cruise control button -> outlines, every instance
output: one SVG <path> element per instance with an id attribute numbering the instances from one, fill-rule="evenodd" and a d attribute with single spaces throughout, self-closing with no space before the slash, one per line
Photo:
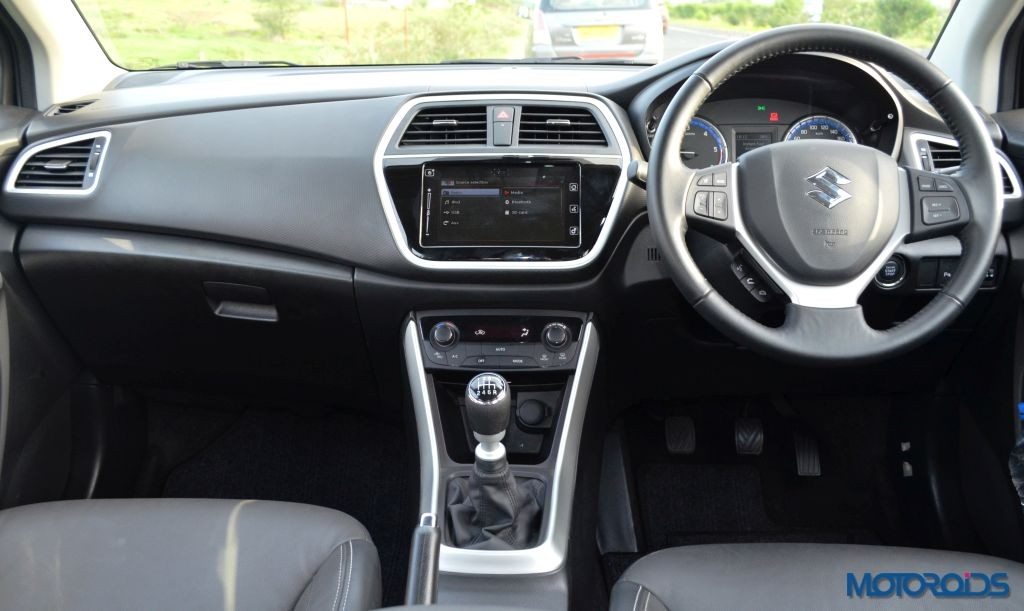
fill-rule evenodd
<path id="1" fill-rule="evenodd" d="M 725 221 L 728 217 L 728 201 L 726 193 L 722 192 L 714 192 L 713 195 L 711 209 L 712 217 L 716 220 Z"/>
<path id="2" fill-rule="evenodd" d="M 918 187 L 920 191 L 935 191 L 935 181 L 933 177 L 929 176 L 920 176 L 917 178 L 918 182 Z"/>
<path id="3" fill-rule="evenodd" d="M 716 187 L 727 187 L 727 174 L 723 172 L 721 173 L 713 173 L 713 185 Z"/>
<path id="4" fill-rule="evenodd" d="M 710 174 L 706 174 L 698 177 L 697 182 L 696 181 L 697 186 L 712 186 L 713 182 L 713 176 Z"/>
<path id="5" fill-rule="evenodd" d="M 935 190 L 939 192 L 953 192 L 954 190 L 952 184 L 948 181 L 941 179 L 935 179 Z"/>
<path id="6" fill-rule="evenodd" d="M 921 200 L 923 219 L 924 225 L 930 225 L 939 224 L 954 221 L 960 219 L 959 206 L 957 200 L 953 197 L 925 197 Z"/>
<path id="7" fill-rule="evenodd" d="M 709 199 L 710 193 L 706 191 L 700 191 L 695 194 L 693 208 L 694 213 L 699 216 L 710 217 Z"/>

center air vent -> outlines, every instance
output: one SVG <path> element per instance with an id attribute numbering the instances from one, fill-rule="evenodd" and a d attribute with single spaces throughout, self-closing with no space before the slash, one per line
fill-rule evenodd
<path id="1" fill-rule="evenodd" d="M 926 139 L 931 165 L 930 170 L 947 173 L 951 172 L 960 166 L 962 162 L 962 155 L 958 146 L 944 142 Z M 1019 187 L 1016 186 L 1015 177 L 1011 177 L 1011 170 L 1008 163 L 1001 155 L 997 155 L 997 160 L 1000 165 L 1003 194 L 1008 197 L 1015 198 L 1021 195 Z"/>
<path id="2" fill-rule="evenodd" d="M 85 107 L 96 101 L 94 100 L 84 100 L 80 101 L 70 102 L 57 105 L 47 113 L 47 116 L 58 116 L 72 113 Z"/>
<path id="3" fill-rule="evenodd" d="M 522 145 L 531 144 L 607 146 L 607 141 L 603 131 L 592 113 L 585 108 L 555 106 L 545 107 L 535 106 L 524 106 L 522 110 L 518 142 Z"/>
<path id="4" fill-rule="evenodd" d="M 85 135 L 76 139 L 67 139 L 51 144 L 43 144 L 29 150 L 21 163 L 15 166 L 17 172 L 13 187 L 15 191 L 37 192 L 41 191 L 74 193 L 91 190 L 96 180 L 108 137 L 104 133 Z"/>
<path id="5" fill-rule="evenodd" d="M 400 146 L 415 145 L 434 145 L 487 144 L 487 110 L 485 106 L 453 107 L 429 108 L 419 111 L 406 130 L 400 142 Z"/>

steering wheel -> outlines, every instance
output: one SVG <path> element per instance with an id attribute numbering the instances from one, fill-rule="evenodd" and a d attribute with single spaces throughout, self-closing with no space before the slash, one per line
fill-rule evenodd
<path id="1" fill-rule="evenodd" d="M 734 43 L 705 62 L 679 89 L 665 112 L 652 147 L 648 173 L 648 208 L 651 227 L 671 276 L 681 293 L 701 316 L 734 341 L 769 356 L 803 363 L 852 364 L 887 358 L 919 346 L 951 323 L 977 292 L 989 267 L 1001 228 L 1002 192 L 993 144 L 972 103 L 953 82 L 925 58 L 885 37 L 854 28 L 828 25 L 798 25 L 770 30 Z M 684 166 L 679 153 L 685 129 L 705 100 L 730 77 L 762 61 L 784 54 L 824 51 L 875 63 L 903 78 L 932 104 L 961 146 L 962 164 L 954 175 L 936 174 L 900 167 L 893 158 L 873 148 L 836 141 L 806 140 L 776 143 L 747 152 L 739 161 L 696 171 Z M 858 299 L 876 273 L 901 244 L 943 235 L 957 235 L 963 247 L 959 267 L 951 281 L 916 315 L 885 331 L 868 326 Z M 783 325 L 769 328 L 745 315 L 714 289 L 696 265 L 685 241 L 690 229 L 739 244 L 788 298 Z"/>

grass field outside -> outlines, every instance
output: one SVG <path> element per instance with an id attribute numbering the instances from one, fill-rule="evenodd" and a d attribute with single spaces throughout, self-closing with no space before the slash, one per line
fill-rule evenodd
<path id="1" fill-rule="evenodd" d="M 517 16 L 518 1 L 510 0 L 430 2 L 423 1 L 404 3 L 375 1 L 313 0 L 78 0 L 78 5 L 114 62 L 128 69 L 143 69 L 190 60 L 283 60 L 300 64 L 323 65 L 408 63 L 434 63 L 449 59 L 523 57 L 527 50 L 529 22 Z M 284 16 L 284 31 L 266 27 L 265 21 L 275 22 L 275 16 Z"/>

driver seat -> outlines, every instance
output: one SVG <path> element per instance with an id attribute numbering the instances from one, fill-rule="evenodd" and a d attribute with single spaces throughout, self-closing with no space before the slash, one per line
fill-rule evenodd
<path id="1" fill-rule="evenodd" d="M 887 609 L 963 609 L 976 604 L 986 609 L 1020 609 L 1024 588 L 1024 564 L 976 554 L 910 548 L 836 544 L 756 543 L 687 546 L 667 549 L 647 555 L 631 566 L 613 587 L 610 611 L 779 610 L 867 608 L 882 605 Z M 937 597 L 929 590 L 920 591 L 925 579 L 944 579 L 949 573 L 948 591 L 957 592 L 966 573 L 971 573 L 969 589 L 975 596 Z M 991 581 L 987 593 L 996 595 L 1004 590 L 997 582 L 1007 583 L 1003 597 L 983 597 L 976 594 L 986 592 L 986 580 Z M 893 579 L 905 588 L 901 597 L 891 590 Z M 1005 579 L 991 580 L 994 573 L 1006 573 Z M 882 573 L 901 573 L 893 578 L 878 575 Z M 865 572 L 870 574 L 871 583 L 865 584 Z M 934 577 L 913 577 L 930 572 Z"/>

